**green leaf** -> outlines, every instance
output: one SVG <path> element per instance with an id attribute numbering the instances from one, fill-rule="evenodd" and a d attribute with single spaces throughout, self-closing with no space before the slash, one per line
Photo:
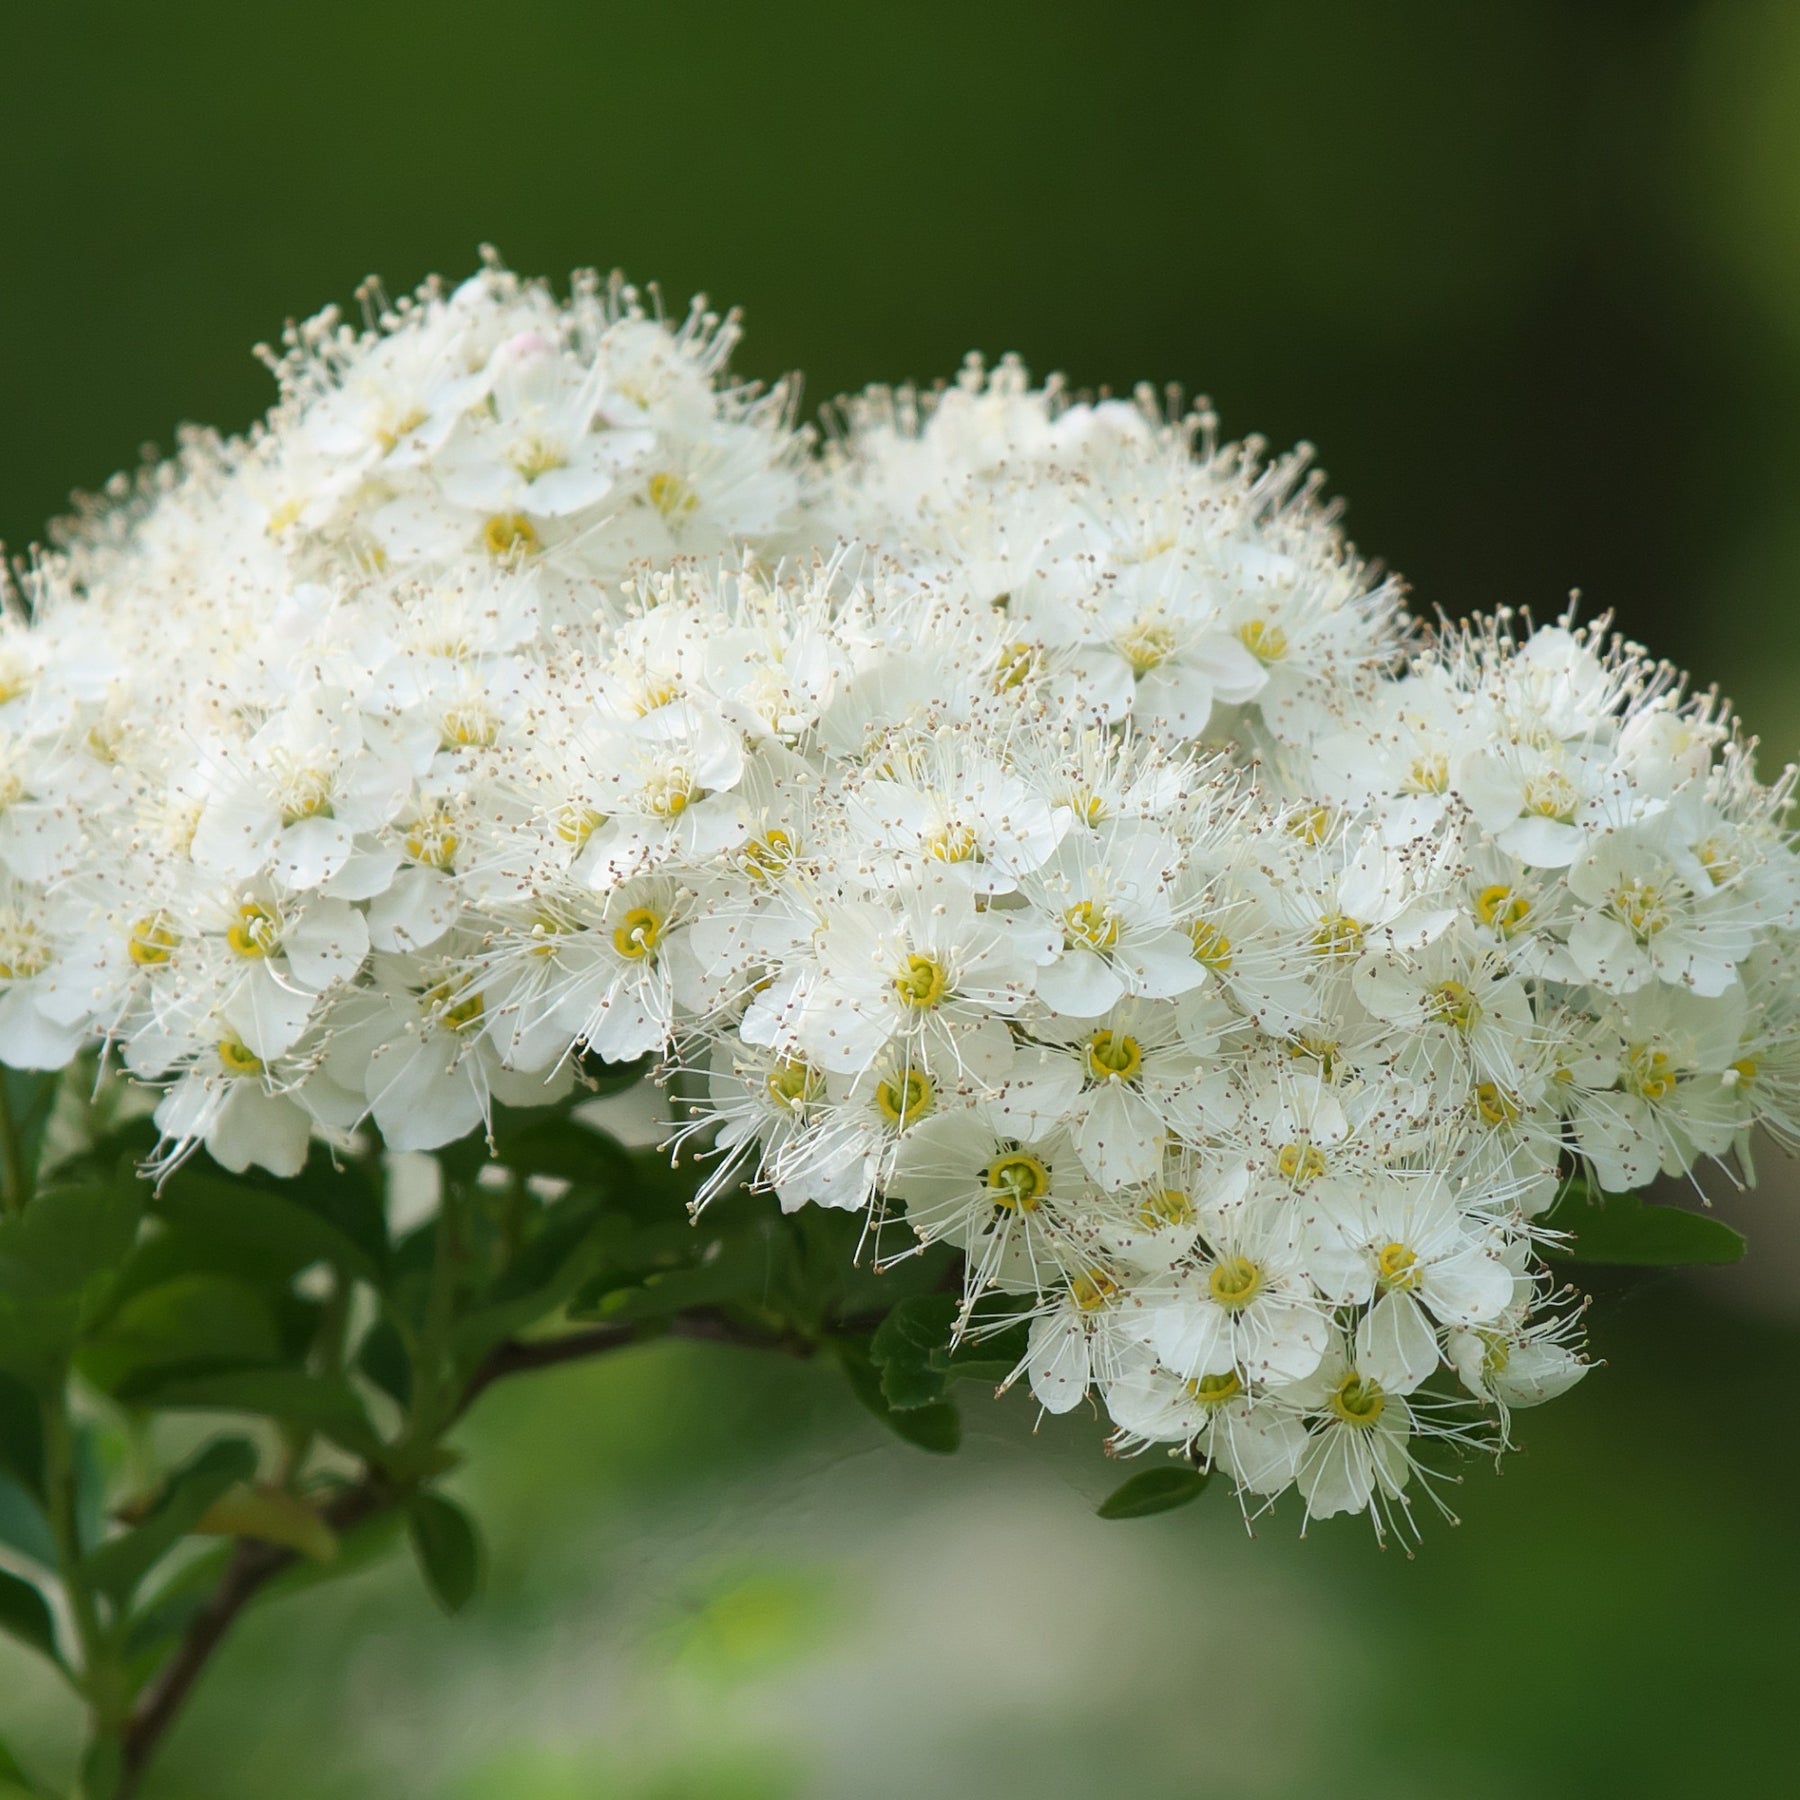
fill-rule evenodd
<path id="1" fill-rule="evenodd" d="M 408 1535 L 430 1591 L 443 1609 L 451 1615 L 461 1611 L 475 1595 L 481 1580 L 481 1551 L 475 1528 L 463 1509 L 441 1494 L 427 1492 L 415 1496 L 408 1508 Z"/>
<path id="2" fill-rule="evenodd" d="M 379 1455 L 381 1446 L 362 1401 L 346 1378 L 338 1375 L 314 1375 L 295 1368 L 274 1367 L 219 1370 L 133 1379 L 120 1387 L 119 1397 L 138 1405 L 171 1410 L 219 1411 L 267 1415 L 287 1423 L 318 1430 L 357 1455 Z"/>
<path id="3" fill-rule="evenodd" d="M 400 1332 L 390 1320 L 377 1320 L 364 1337 L 356 1355 L 356 1367 L 373 1384 L 391 1397 L 403 1409 L 410 1408 L 412 1388 L 412 1363 Z"/>
<path id="4" fill-rule="evenodd" d="M 62 1658 L 57 1647 L 52 1616 L 44 1597 L 32 1584 L 6 1571 L 0 1571 L 0 1628 L 61 1666 Z"/>
<path id="5" fill-rule="evenodd" d="M 1578 1180 L 1570 1182 L 1542 1222 L 1551 1229 L 1572 1233 L 1571 1239 L 1543 1244 L 1545 1258 L 1584 1264 L 1659 1267 L 1731 1263 L 1741 1259 L 1747 1246 L 1743 1235 L 1707 1214 L 1675 1206 L 1646 1204 L 1638 1194 L 1598 1194 Z"/>
<path id="6" fill-rule="evenodd" d="M 0 1543 L 5 1543 L 46 1567 L 54 1567 L 58 1560 L 57 1547 L 39 1500 L 10 1475 L 0 1474 Z"/>
<path id="7" fill-rule="evenodd" d="M 488 1303 L 471 1310 L 455 1327 L 454 1349 L 463 1368 L 473 1367 L 491 1347 L 560 1309 L 596 1272 L 609 1251 L 629 1230 L 629 1222 L 617 1215 L 605 1215 L 597 1198 L 578 1191 L 545 1208 L 537 1230 L 489 1291 Z"/>
<path id="8" fill-rule="evenodd" d="M 1168 1465 L 1143 1471 L 1127 1480 L 1095 1509 L 1099 1517 L 1110 1520 L 1132 1519 L 1149 1516 L 1183 1506 L 1198 1498 L 1210 1479 L 1210 1474 L 1190 1468 Z"/>
<path id="9" fill-rule="evenodd" d="M 0 1220 L 0 1365 L 40 1387 L 56 1380 L 85 1325 L 100 1314 L 114 1275 L 128 1256 L 136 1236 L 145 1193 L 143 1184 L 130 1180 L 110 1186 L 58 1187 L 38 1195 L 23 1215 Z"/>
<path id="10" fill-rule="evenodd" d="M 0 1800 L 40 1800 L 45 1791 L 34 1782 L 7 1744 L 0 1742 Z"/>
<path id="11" fill-rule="evenodd" d="M 128 1598 L 151 1568 L 184 1537 L 197 1530 L 204 1515 L 225 1492 L 253 1475 L 257 1461 L 255 1447 L 245 1439 L 227 1439 L 208 1444 L 170 1477 L 152 1508 L 139 1524 L 99 1545 L 85 1558 L 84 1572 L 89 1584 L 118 1604 Z"/>
<path id="12" fill-rule="evenodd" d="M 321 1563 L 335 1559 L 338 1539 L 316 1511 L 297 1496 L 267 1484 L 246 1484 L 234 1487 L 213 1502 L 194 1528 L 198 1534 L 253 1538 L 290 1549 Z"/>
<path id="13" fill-rule="evenodd" d="M 948 1382 L 940 1358 L 948 1356 L 951 1336 L 960 1307 L 958 1301 L 949 1294 L 928 1294 L 906 1298 L 894 1306 L 870 1339 L 870 1358 L 880 1372 L 881 1393 L 891 1409 L 912 1410 L 942 1401 Z"/>
<path id="14" fill-rule="evenodd" d="M 278 1185 L 251 1178 L 234 1178 L 203 1165 L 190 1165 L 164 1186 L 154 1210 L 180 1232 L 206 1243 L 217 1267 L 230 1268 L 255 1281 L 292 1273 L 315 1262 L 327 1262 L 351 1277 L 378 1283 L 386 1255 L 385 1238 L 371 1233 L 354 1191 L 368 1186 L 365 1174 L 349 1166 L 333 1167 L 321 1149 L 300 1176 Z"/>
<path id="15" fill-rule="evenodd" d="M 6 1105 L 14 1133 L 20 1170 L 29 1190 L 34 1185 L 41 1161 L 46 1133 L 64 1073 L 60 1070 L 22 1070 L 6 1067 L 0 1070 L 0 1080 L 4 1080 Z"/>
<path id="16" fill-rule="evenodd" d="M 404 1522 L 399 1510 L 384 1511 L 337 1537 L 339 1552 L 333 1561 L 323 1563 L 310 1560 L 296 1561 L 267 1582 L 258 1592 L 256 1604 L 288 1597 L 357 1573 L 384 1558 L 397 1542 Z"/>
<path id="17" fill-rule="evenodd" d="M 41 1496 L 43 1492 L 44 1470 L 43 1415 L 40 1401 L 30 1388 L 11 1375 L 0 1371 L 0 1468 L 8 1472 L 28 1491 Z"/>
<path id="18" fill-rule="evenodd" d="M 907 1408 L 894 1408 L 885 1397 L 880 1373 L 863 1344 L 840 1337 L 832 1343 L 854 1394 L 875 1417 L 903 1440 L 934 1454 L 950 1454 L 959 1447 L 961 1439 L 960 1417 L 954 1404 L 946 1399 Z"/>
<path id="19" fill-rule="evenodd" d="M 283 1339 L 273 1300 L 246 1282 L 216 1273 L 185 1274 L 134 1295 L 112 1313 L 98 1339 L 83 1349 L 78 1365 L 83 1376 L 105 1391 L 153 1380 L 157 1373 L 205 1365 L 273 1364 L 282 1358 Z"/>
<path id="20" fill-rule="evenodd" d="M 82 1758 L 78 1790 L 79 1800 L 109 1800 L 117 1792 L 123 1772 L 123 1755 L 121 1738 L 109 1734 L 95 1739 Z"/>

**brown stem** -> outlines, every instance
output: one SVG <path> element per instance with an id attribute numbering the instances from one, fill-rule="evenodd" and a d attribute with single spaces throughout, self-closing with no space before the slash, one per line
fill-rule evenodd
<path id="1" fill-rule="evenodd" d="M 188 1629 L 176 1651 L 141 1696 L 123 1735 L 123 1772 L 114 1800 L 133 1800 L 152 1756 L 211 1658 L 246 1606 L 268 1582 L 299 1560 L 297 1551 L 241 1538 L 216 1589 Z M 644 1339 L 629 1325 L 602 1325 L 542 1340 L 504 1342 L 492 1350 L 464 1387 L 451 1416 L 459 1419 L 491 1384 L 512 1376 L 602 1354 Z M 810 1354 L 814 1346 L 806 1339 L 738 1324 L 725 1314 L 708 1309 L 677 1316 L 670 1321 L 669 1336 Z M 342 1491 L 322 1510 L 323 1522 L 340 1535 L 400 1504 L 405 1495 L 370 1473 Z"/>

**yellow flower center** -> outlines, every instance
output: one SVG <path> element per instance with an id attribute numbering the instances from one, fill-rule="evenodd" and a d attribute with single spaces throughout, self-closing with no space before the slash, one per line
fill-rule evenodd
<path id="1" fill-rule="evenodd" d="M 1752 1057 L 1745 1057 L 1733 1062 L 1729 1067 L 1729 1072 L 1733 1079 L 1732 1085 L 1746 1084 L 1755 1080 L 1759 1070 L 1758 1060 Z"/>
<path id="2" fill-rule="evenodd" d="M 1376 1260 L 1377 1282 L 1384 1291 L 1408 1291 L 1418 1286 L 1422 1273 L 1418 1267 L 1416 1254 L 1404 1244 L 1390 1241 L 1379 1250 Z"/>
<path id="3" fill-rule="evenodd" d="M 921 844 L 927 857 L 945 863 L 961 863 L 978 859 L 979 848 L 974 830 L 964 824 L 945 828 L 928 835 Z"/>
<path id="4" fill-rule="evenodd" d="M 1415 757 L 1410 764 L 1403 785 L 1403 790 L 1416 794 L 1440 795 L 1447 791 L 1449 784 L 1448 756 L 1440 752 L 1431 752 Z"/>
<path id="5" fill-rule="evenodd" d="M 1618 884 L 1609 897 L 1609 908 L 1617 919 L 1625 924 L 1639 943 L 1645 943 L 1665 929 L 1671 921 L 1671 912 L 1665 895 L 1657 885 L 1634 878 Z"/>
<path id="6" fill-rule="evenodd" d="M 558 448 L 542 438 L 528 437 L 515 444 L 506 458 L 520 476 L 529 483 L 546 474 L 567 466 L 567 459 Z"/>
<path id="7" fill-rule="evenodd" d="M 284 827 L 291 827 L 308 818 L 330 818 L 334 817 L 330 777 L 325 772 L 316 770 L 299 770 L 289 779 L 281 810 L 281 822 Z"/>
<path id="8" fill-rule="evenodd" d="M 1071 948 L 1079 947 L 1099 951 L 1111 950 L 1119 942 L 1120 922 L 1117 914 L 1106 904 L 1092 900 L 1081 900 L 1064 911 L 1065 946 Z"/>
<path id="9" fill-rule="evenodd" d="M 1475 897 L 1475 912 L 1484 925 L 1499 932 L 1502 936 L 1510 937 L 1524 924 L 1531 911 L 1531 901 L 1506 884 L 1492 884 L 1481 888 Z"/>
<path id="10" fill-rule="evenodd" d="M 746 872 L 755 880 L 773 882 L 791 863 L 795 854 L 795 847 L 789 833 L 777 827 L 750 841 L 743 848 L 741 856 Z"/>
<path id="11" fill-rule="evenodd" d="M 628 910 L 611 936 L 615 952 L 624 959 L 636 961 L 653 960 L 666 924 L 665 916 L 652 909 L 641 907 Z"/>
<path id="12" fill-rule="evenodd" d="M 1555 771 L 1547 771 L 1532 777 L 1525 786 L 1525 810 L 1534 815 L 1565 823 L 1571 823 L 1581 800 L 1578 792 L 1565 776 Z"/>
<path id="13" fill-rule="evenodd" d="M 937 1007 L 950 992 L 950 976 L 942 963 L 929 955 L 914 953 L 907 956 L 901 972 L 893 978 L 893 987 L 903 1006 L 916 1011 L 925 1011 Z"/>
<path id="14" fill-rule="evenodd" d="M 403 841 L 405 852 L 417 864 L 441 871 L 451 869 L 460 841 L 451 814 L 439 808 L 414 820 Z"/>
<path id="15" fill-rule="evenodd" d="M 1332 810 L 1320 803 L 1309 807 L 1302 807 L 1287 815 L 1285 825 L 1289 834 L 1305 844 L 1314 845 L 1321 843 L 1330 832 L 1333 822 Z"/>
<path id="16" fill-rule="evenodd" d="M 1448 980 L 1439 984 L 1432 990 L 1430 1004 L 1433 1018 L 1464 1034 L 1471 1031 L 1481 1012 L 1480 1004 L 1466 985 L 1454 980 Z"/>
<path id="17" fill-rule="evenodd" d="M 1143 1061 L 1140 1045 L 1134 1037 L 1101 1029 L 1090 1038 L 1085 1057 L 1089 1081 L 1103 1083 L 1115 1079 L 1125 1083 L 1135 1082 L 1141 1076 Z"/>
<path id="18" fill-rule="evenodd" d="M 577 803 L 566 803 L 558 810 L 554 831 L 559 839 L 577 849 L 584 846 L 595 830 L 605 823 L 605 815 L 590 806 Z"/>
<path id="19" fill-rule="evenodd" d="M 1329 1410 L 1340 1422 L 1355 1429 L 1368 1429 L 1376 1424 L 1385 1408 L 1386 1398 L 1381 1386 L 1373 1380 L 1351 1373 L 1342 1379 L 1328 1401 Z"/>
<path id="20" fill-rule="evenodd" d="M 1003 647 L 998 655 L 993 682 L 994 690 L 998 693 L 1019 688 L 1029 680 L 1040 664 L 1041 652 L 1037 647 L 1026 641 L 1016 641 Z"/>
<path id="21" fill-rule="evenodd" d="M 1194 1222 L 1195 1208 L 1190 1196 L 1179 1188 L 1166 1188 L 1146 1197 L 1140 1205 L 1137 1216 L 1140 1224 L 1152 1231 L 1168 1227 L 1184 1227 Z"/>
<path id="22" fill-rule="evenodd" d="M 1333 911 L 1322 915 L 1311 940 L 1314 953 L 1326 959 L 1343 959 L 1360 953 L 1364 939 L 1364 928 L 1361 923 L 1341 912 Z"/>
<path id="23" fill-rule="evenodd" d="M 525 557 L 536 553 L 540 547 L 540 538 L 529 518 L 521 514 L 502 514 L 491 517 L 484 527 L 483 542 L 488 553 L 497 560 Z"/>
<path id="24" fill-rule="evenodd" d="M 440 728 L 440 749 L 447 750 L 474 747 L 491 747 L 497 740 L 499 733 L 499 720 L 487 707 L 478 701 L 450 707 L 443 715 Z"/>
<path id="25" fill-rule="evenodd" d="M 1708 840 L 1696 846 L 1695 854 L 1714 886 L 1722 885 L 1741 873 L 1741 861 L 1730 848 L 1714 840 Z"/>
<path id="26" fill-rule="evenodd" d="M 159 912 L 139 919 L 132 924 L 127 939 L 127 948 L 131 961 L 140 966 L 155 966 L 168 963 L 182 940 L 168 923 L 165 915 Z"/>
<path id="27" fill-rule="evenodd" d="M 766 1077 L 766 1089 L 769 1099 L 779 1110 L 792 1113 L 800 1110 L 817 1098 L 824 1090 L 823 1074 L 803 1060 L 784 1058 L 772 1065 Z"/>
<path id="28" fill-rule="evenodd" d="M 1520 1107 L 1494 1082 L 1479 1082 L 1474 1089 L 1474 1103 L 1477 1116 L 1486 1127 L 1495 1128 L 1515 1122 L 1520 1116 Z"/>
<path id="29" fill-rule="evenodd" d="M 1325 1173 L 1327 1165 L 1325 1155 L 1316 1145 L 1293 1142 L 1282 1146 L 1277 1153 L 1276 1164 L 1279 1173 L 1296 1187 L 1305 1186 Z"/>
<path id="30" fill-rule="evenodd" d="M 479 1023 L 484 1013 L 484 997 L 480 991 L 459 988 L 453 977 L 428 990 L 421 996 L 422 1002 L 436 1024 L 445 1029 L 461 1032 Z"/>
<path id="31" fill-rule="evenodd" d="M 1239 626 L 1237 632 L 1238 639 L 1252 655 L 1266 666 L 1282 660 L 1288 652 L 1288 642 L 1285 632 L 1278 624 L 1255 617 Z"/>
<path id="32" fill-rule="evenodd" d="M 1627 1052 L 1625 1071 L 1625 1085 L 1653 1105 L 1664 1101 L 1676 1091 L 1680 1074 L 1665 1051 L 1647 1045 L 1631 1045 Z"/>
<path id="33" fill-rule="evenodd" d="M 1097 827 L 1109 814 L 1110 809 L 1102 796 L 1085 787 L 1074 787 L 1064 797 L 1062 803 L 1068 806 L 1074 814 L 1090 828 Z"/>
<path id="34" fill-rule="evenodd" d="M 665 519 L 692 512 L 698 505 L 698 497 L 691 485 L 678 474 L 671 471 L 659 471 L 651 476 L 647 485 L 647 494 L 652 505 Z"/>
<path id="35" fill-rule="evenodd" d="M 226 932 L 227 944 L 238 956 L 248 959 L 264 959 L 279 947 L 279 918 L 273 909 L 259 902 L 242 903 L 237 910 L 237 920 Z"/>
<path id="36" fill-rule="evenodd" d="M 1031 1212 L 1037 1209 L 1050 1188 L 1051 1172 L 1043 1162 L 1027 1152 L 1016 1150 L 1001 1155 L 991 1162 L 986 1172 L 985 1181 L 995 1207 L 1009 1212 Z"/>
<path id="37" fill-rule="evenodd" d="M 1232 943 L 1226 933 L 1217 926 L 1203 919 L 1194 919 L 1187 927 L 1195 960 L 1216 973 L 1223 974 L 1229 972 L 1232 966 Z"/>
<path id="38" fill-rule="evenodd" d="M 1239 1395 L 1243 1390 L 1243 1382 L 1235 1369 L 1221 1374 L 1204 1375 L 1185 1382 L 1185 1388 L 1190 1398 L 1203 1407 L 1210 1408 L 1220 1406 Z"/>
<path id="39" fill-rule="evenodd" d="M 1175 649 L 1176 635 L 1174 630 L 1152 618 L 1141 618 L 1117 640 L 1117 649 L 1136 677 L 1142 677 L 1169 659 Z"/>
<path id="40" fill-rule="evenodd" d="M 265 1064 L 237 1036 L 229 1034 L 217 1042 L 216 1051 L 223 1073 L 235 1078 L 259 1077 L 265 1072 Z"/>
<path id="41" fill-rule="evenodd" d="M 38 926 L 26 919 L 15 919 L 0 925 L 0 980 L 28 980 L 44 972 L 53 962 L 52 948 L 48 939 Z"/>
<path id="42" fill-rule="evenodd" d="M 914 1069 L 905 1072 L 903 1076 L 886 1078 L 876 1088 L 876 1105 L 889 1124 L 904 1130 L 933 1108 L 936 1088 L 922 1071 Z"/>
<path id="43" fill-rule="evenodd" d="M 1320 1078 L 1328 1082 L 1334 1079 L 1341 1047 L 1339 1043 L 1313 1034 L 1299 1034 L 1287 1042 L 1287 1054 L 1294 1060 L 1313 1060 L 1318 1070 Z"/>
<path id="44" fill-rule="evenodd" d="M 1237 1312 L 1248 1306 L 1256 1297 L 1264 1284 L 1264 1271 L 1258 1263 L 1240 1255 L 1231 1255 L 1221 1259 L 1213 1265 L 1208 1274 L 1208 1288 L 1214 1300 L 1228 1312 Z"/>
<path id="45" fill-rule="evenodd" d="M 1102 1268 L 1092 1267 L 1071 1277 L 1069 1284 L 1070 1297 L 1076 1307 L 1083 1313 L 1091 1313 L 1101 1310 L 1120 1294 L 1120 1283 Z"/>
<path id="46" fill-rule="evenodd" d="M 700 794 L 691 774 L 678 765 L 653 774 L 645 783 L 642 796 L 643 809 L 652 816 L 671 819 L 680 816 Z"/>

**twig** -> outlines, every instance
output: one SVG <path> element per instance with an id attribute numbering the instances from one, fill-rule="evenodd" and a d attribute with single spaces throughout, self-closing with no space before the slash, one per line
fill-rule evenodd
<path id="1" fill-rule="evenodd" d="M 216 1589 L 188 1628 L 177 1650 L 142 1695 L 123 1733 L 123 1772 L 114 1800 L 133 1800 L 150 1760 L 209 1661 L 244 1609 L 266 1584 L 300 1559 L 296 1550 L 241 1538 Z M 458 1420 L 490 1385 L 512 1376 L 587 1358 L 650 1339 L 629 1325 L 597 1325 L 581 1331 L 538 1340 L 507 1340 L 491 1351 L 467 1382 L 450 1416 Z M 670 1320 L 668 1336 L 810 1355 L 814 1345 L 797 1336 L 740 1325 L 722 1313 L 706 1308 Z M 405 1493 L 370 1473 L 338 1494 L 322 1511 L 323 1523 L 340 1535 L 402 1503 Z"/>

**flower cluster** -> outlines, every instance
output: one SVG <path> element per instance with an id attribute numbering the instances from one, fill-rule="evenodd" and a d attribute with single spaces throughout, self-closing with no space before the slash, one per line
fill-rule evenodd
<path id="1" fill-rule="evenodd" d="M 291 331 L 270 420 L 244 441 L 194 436 L 176 460 L 85 509 L 25 576 L 0 640 L 0 1049 L 15 1066 L 58 1067 L 95 1041 L 160 1095 L 165 1151 L 291 1173 L 311 1140 L 374 1122 L 390 1147 L 430 1149 L 482 1128 L 492 1108 L 565 1096 L 587 1060 L 659 1059 L 710 1167 L 700 1201 L 746 1179 L 780 1201 L 865 1211 L 878 1259 L 943 1242 L 965 1258 L 965 1331 L 1029 1319 L 1022 1378 L 1053 1412 L 1097 1395 L 1125 1447 L 1173 1444 L 1261 1500 L 1297 1485 L 1309 1514 L 1401 1512 L 1433 1439 L 1501 1443 L 1510 1410 L 1552 1397 L 1583 1374 L 1577 1319 L 1543 1271 L 1544 1214 L 1573 1158 L 1614 1190 L 1746 1152 L 1752 1127 L 1800 1127 L 1797 870 L 1781 811 L 1718 704 L 1599 630 L 1493 621 L 1421 637 L 1347 546 L 1297 456 L 1218 444 L 1207 416 L 1167 420 L 1149 397 L 1086 402 L 974 362 L 941 393 L 876 390 L 849 404 L 818 455 L 786 402 L 727 379 L 734 324 L 698 310 L 673 328 L 626 287 L 579 280 L 566 303 L 491 266 L 462 288 Z"/>

